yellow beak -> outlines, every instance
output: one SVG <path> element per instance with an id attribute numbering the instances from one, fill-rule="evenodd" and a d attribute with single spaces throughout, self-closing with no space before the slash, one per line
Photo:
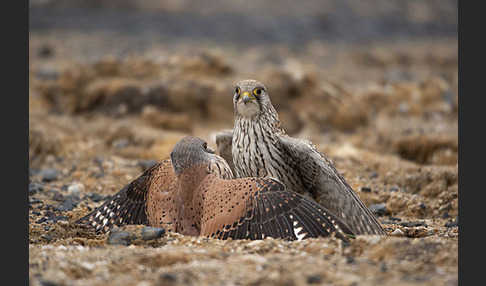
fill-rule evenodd
<path id="1" fill-rule="evenodd" d="M 242 98 L 243 102 L 246 103 L 256 98 L 250 93 L 251 92 L 246 91 L 244 93 L 243 91 Z"/>

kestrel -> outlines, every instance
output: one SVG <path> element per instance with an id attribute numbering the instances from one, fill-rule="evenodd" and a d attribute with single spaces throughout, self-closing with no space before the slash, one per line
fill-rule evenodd
<path id="1" fill-rule="evenodd" d="M 169 231 L 176 231 L 174 222 L 177 215 L 177 210 L 175 201 L 179 185 L 172 166 L 171 160 L 167 159 L 155 165 L 148 169 L 141 175 L 130 183 L 125 186 L 109 200 L 87 215 L 78 220 L 76 223 L 91 225 L 98 232 L 107 232 L 114 226 L 120 226 L 130 224 L 137 224 L 162 227 Z M 204 145 L 208 153 L 208 171 L 216 176 L 225 179 L 229 179 L 233 178 L 233 174 L 230 168 L 226 162 L 222 157 L 215 155 L 213 150 L 205 144 Z"/>
<path id="2" fill-rule="evenodd" d="M 149 176 L 145 195 L 147 199 L 146 208 L 149 225 L 165 227 L 169 230 L 186 235 L 201 236 L 223 239 L 263 239 L 267 237 L 280 238 L 291 240 L 300 240 L 304 238 L 334 235 L 340 239 L 347 240 L 349 235 L 353 235 L 351 230 L 331 213 L 316 203 L 295 192 L 288 191 L 285 185 L 272 178 L 257 178 L 227 179 L 213 171 L 215 161 L 222 164 L 224 169 L 230 170 L 224 160 L 208 149 L 206 142 L 197 137 L 187 136 L 178 142 L 171 153 L 171 160 L 165 163 L 164 171 Z M 116 212 L 113 216 L 115 222 L 119 216 Z M 97 209 L 89 216 L 96 216 Z M 125 221 L 126 212 L 120 221 Z M 173 170 L 167 170 L 170 164 Z M 158 196 L 151 196 L 152 192 Z M 152 206 L 148 203 L 152 199 Z"/>
<path id="3" fill-rule="evenodd" d="M 355 234 L 385 234 L 384 230 L 375 217 L 335 168 L 332 163 L 324 154 L 320 153 L 310 141 L 289 137 L 282 127 L 277 113 L 270 100 L 267 88 L 260 82 L 253 80 L 243 80 L 236 84 L 233 97 L 235 122 L 233 132 L 223 132 L 216 135 L 216 142 L 220 154 L 233 165 L 236 178 L 271 176 L 279 180 L 291 190 L 310 196 L 320 202 L 322 206 L 346 223 Z M 226 155 L 232 153 L 231 157 Z"/>

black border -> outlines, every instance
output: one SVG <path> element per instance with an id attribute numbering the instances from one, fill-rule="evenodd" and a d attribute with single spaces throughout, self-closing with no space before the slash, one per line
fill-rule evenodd
<path id="1" fill-rule="evenodd" d="M 20 285 L 28 285 L 29 281 L 28 242 L 29 231 L 28 222 L 28 147 L 28 133 L 29 129 L 28 110 L 28 90 L 29 83 L 28 78 L 29 42 L 28 23 L 29 1 L 10 1 L 2 8 L 1 27 L 3 37 L 2 42 L 2 81 L 3 85 L 2 94 L 1 130 L 3 147 L 2 198 L 1 203 L 3 258 L 7 262 L 2 272 L 7 275 L 2 278 L 5 284 Z"/>

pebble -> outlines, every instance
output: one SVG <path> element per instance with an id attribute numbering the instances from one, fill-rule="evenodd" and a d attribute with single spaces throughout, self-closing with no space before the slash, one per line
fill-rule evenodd
<path id="1" fill-rule="evenodd" d="M 414 227 L 423 226 L 427 227 L 428 225 L 424 222 L 416 221 L 412 221 L 414 222 L 401 222 L 400 225 L 406 227 Z"/>
<path id="2" fill-rule="evenodd" d="M 388 211 L 385 203 L 381 203 L 377 204 L 373 204 L 369 206 L 369 208 L 374 214 L 378 216 L 382 216 L 386 214 Z"/>
<path id="3" fill-rule="evenodd" d="M 66 195 L 64 202 L 61 203 L 56 209 L 59 211 L 70 211 L 74 209 L 78 204 L 80 200 L 78 195 L 68 195 L 67 197 Z"/>
<path id="4" fill-rule="evenodd" d="M 395 192 L 399 191 L 399 188 L 395 186 L 392 187 L 388 190 L 391 192 Z"/>
<path id="5" fill-rule="evenodd" d="M 404 236 L 404 232 L 400 229 L 396 229 L 389 235 L 394 236 Z"/>
<path id="6" fill-rule="evenodd" d="M 49 182 L 54 181 L 58 179 L 59 173 L 56 169 L 50 168 L 46 169 L 44 169 L 39 172 L 40 176 L 42 177 L 42 181 L 47 182 Z"/>
<path id="7" fill-rule="evenodd" d="M 54 55 L 54 51 L 52 47 L 47 45 L 43 45 L 38 49 L 37 53 L 40 58 L 48 58 Z"/>
<path id="8" fill-rule="evenodd" d="M 165 229 L 161 228 L 153 227 L 144 227 L 141 231 L 142 239 L 145 240 L 151 240 L 156 239 L 162 237 L 165 233 Z"/>
<path id="9" fill-rule="evenodd" d="M 177 278 L 174 274 L 170 273 L 164 273 L 159 276 L 159 280 L 162 280 L 164 282 L 169 282 L 167 283 L 176 282 Z"/>
<path id="10" fill-rule="evenodd" d="M 52 199 L 56 201 L 64 201 L 64 196 L 62 194 L 55 190 L 50 190 L 51 193 L 53 193 Z"/>
<path id="11" fill-rule="evenodd" d="M 41 68 L 35 73 L 36 77 L 40 79 L 41 80 L 55 80 L 59 77 L 59 73 L 58 71 L 51 68 L 44 67 L 42 68 Z"/>
<path id="12" fill-rule="evenodd" d="M 457 218 L 453 221 L 450 221 L 445 224 L 445 227 L 451 228 L 452 227 L 458 227 L 458 217 L 455 217 Z"/>
<path id="13" fill-rule="evenodd" d="M 57 286 L 62 285 L 55 282 L 48 280 L 40 280 L 40 285 L 43 286 Z"/>
<path id="14" fill-rule="evenodd" d="M 121 149 L 126 147 L 129 146 L 130 143 L 128 139 L 123 138 L 121 139 L 115 140 L 112 144 L 113 147 L 117 149 Z"/>
<path id="15" fill-rule="evenodd" d="M 37 193 L 43 191 L 43 185 L 39 183 L 30 183 L 29 186 L 29 195 L 32 195 Z"/>
<path id="16" fill-rule="evenodd" d="M 90 193 L 87 197 L 93 201 L 94 202 L 99 202 L 103 200 L 104 200 L 105 197 L 97 193 Z"/>
<path id="17" fill-rule="evenodd" d="M 322 277 L 319 275 L 312 275 L 307 277 L 307 283 L 310 284 L 320 284 L 322 280 Z"/>
<path id="18" fill-rule="evenodd" d="M 370 193 L 371 192 L 371 188 L 369 187 L 361 187 L 361 191 L 364 192 Z"/>
<path id="19" fill-rule="evenodd" d="M 125 231 L 120 231 L 112 230 L 107 240 L 107 243 L 111 245 L 123 245 L 127 246 L 131 243 L 134 238 L 135 240 L 135 235 L 129 232 Z"/>
<path id="20" fill-rule="evenodd" d="M 69 185 L 67 190 L 72 194 L 75 195 L 73 194 L 79 195 L 85 188 L 83 184 L 81 183 L 74 183 L 70 185 Z"/>

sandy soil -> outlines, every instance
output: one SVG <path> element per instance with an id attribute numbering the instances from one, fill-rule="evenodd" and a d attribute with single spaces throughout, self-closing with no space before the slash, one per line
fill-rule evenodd
<path id="1" fill-rule="evenodd" d="M 117 54 L 102 33 L 78 33 L 58 31 L 54 33 L 30 33 L 29 90 L 29 276 L 31 285 L 361 285 L 458 285 L 458 189 L 457 38 L 384 41 L 355 45 L 310 41 L 297 51 L 282 44 L 259 45 L 241 50 L 231 46 L 151 44 L 138 52 L 133 48 L 129 54 Z M 232 128 L 233 114 L 231 96 L 233 81 L 249 77 L 265 82 L 285 128 L 294 136 L 310 139 L 335 162 L 336 166 L 364 202 L 373 209 L 390 235 L 386 237 L 360 236 L 347 245 L 330 237 L 293 242 L 270 239 L 262 241 L 219 241 L 170 233 L 150 241 L 136 240 L 129 246 L 107 244 L 108 235 L 98 235 L 72 222 L 98 206 L 157 160 L 166 159 L 176 141 L 188 134 L 199 136 L 215 147 L 213 134 L 219 130 Z M 129 36 L 110 35 L 110 43 L 131 41 Z"/>

